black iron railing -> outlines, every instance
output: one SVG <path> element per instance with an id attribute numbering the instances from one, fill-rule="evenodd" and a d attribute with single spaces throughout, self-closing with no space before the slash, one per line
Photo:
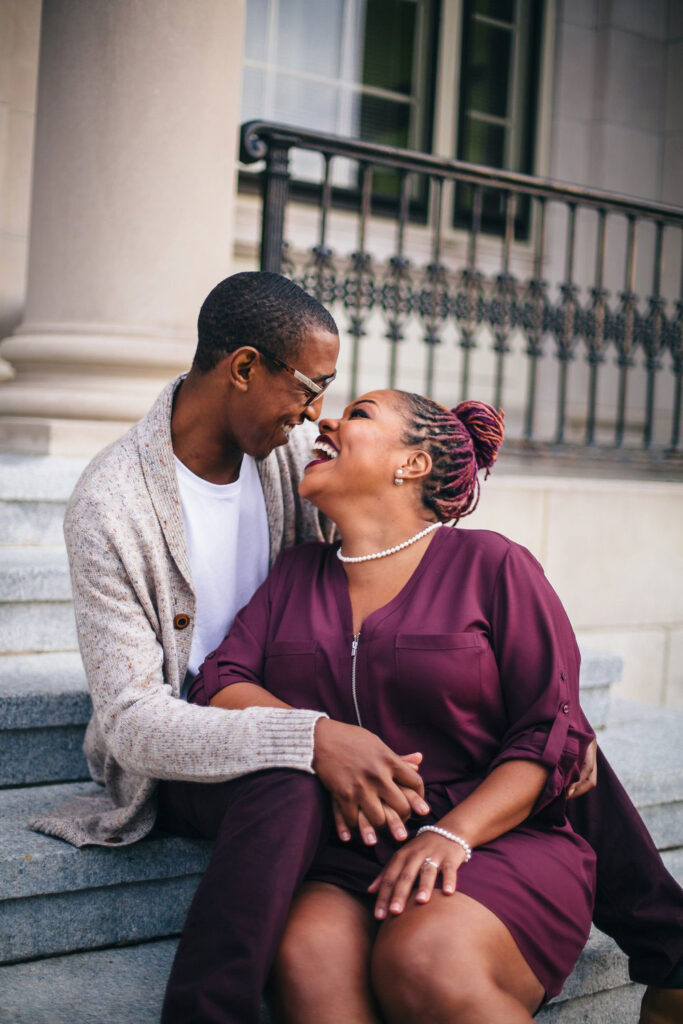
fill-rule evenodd
<path id="1" fill-rule="evenodd" d="M 435 355 L 447 325 L 454 327 L 460 352 L 460 398 L 469 397 L 472 356 L 481 345 L 482 329 L 493 339 L 492 395 L 476 395 L 505 405 L 506 372 L 513 335 L 524 338 L 525 380 L 518 441 L 520 447 L 619 452 L 636 450 L 680 464 L 683 357 L 683 304 L 679 287 L 674 295 L 663 293 L 664 250 L 682 265 L 683 210 L 486 167 L 265 122 L 250 122 L 242 127 L 241 160 L 247 164 L 264 160 L 261 268 L 290 274 L 324 303 L 343 307 L 353 344 L 349 384 L 352 395 L 358 388 L 362 349 L 371 316 L 381 313 L 389 352 L 386 385 L 396 386 L 400 346 L 409 322 L 418 323 L 424 348 L 424 392 L 434 393 Z M 297 258 L 297 245 L 288 245 L 284 237 L 285 211 L 293 193 L 289 164 L 292 149 L 320 153 L 323 179 L 313 190 L 320 215 L 317 243 Z M 368 227 L 374 212 L 372 178 L 375 171 L 392 169 L 398 177 L 397 199 L 389 215 L 395 219 L 395 250 L 381 262 L 367 249 Z M 444 201 L 448 189 L 468 188 L 472 214 L 460 265 L 449 265 L 444 240 Z M 431 197 L 425 231 L 429 233 L 430 258 L 420 267 L 409 256 L 405 230 L 411 226 L 411 195 L 426 193 Z M 503 216 L 497 269 L 482 272 L 482 207 L 496 194 Z M 352 253 L 335 252 L 330 243 L 329 220 L 338 199 L 357 210 L 357 241 Z M 568 416 L 569 366 L 581 355 L 586 365 L 578 421 L 574 394 L 572 416 Z M 333 187 L 333 165 L 338 160 L 352 161 L 357 173 L 357 190 Z M 558 368 L 551 395 L 538 393 L 539 360 L 552 355 Z M 629 406 L 629 384 L 635 367 L 645 379 L 637 415 Z M 649 236 L 640 253 L 639 277 L 642 281 L 642 253 L 646 251 L 648 291 L 636 294 L 637 245 L 644 233 Z M 540 436 L 536 428 L 539 408 L 551 400 L 554 410 L 551 434 Z M 607 251 L 608 230 L 617 219 L 626 229 L 622 244 Z M 522 246 L 531 272 L 523 276 L 512 272 L 513 255 Z M 607 375 L 611 375 L 610 423 L 598 395 Z M 613 271 L 617 260 L 621 265 L 621 288 L 606 288 L 607 270 Z M 658 403 L 658 381 L 667 376 L 666 401 Z M 585 211 L 590 211 L 590 232 L 586 232 Z M 577 238 L 580 217 L 583 236 L 580 247 Z M 586 281 L 587 251 L 592 265 Z M 524 207 L 524 229 L 517 213 Z"/>

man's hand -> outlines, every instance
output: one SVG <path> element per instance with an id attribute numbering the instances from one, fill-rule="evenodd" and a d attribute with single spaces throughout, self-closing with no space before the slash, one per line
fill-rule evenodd
<path id="1" fill-rule="evenodd" d="M 407 837 L 407 832 L 404 826 L 404 819 L 392 808 L 383 803 L 386 825 L 394 839 L 402 843 Z M 332 806 L 336 829 L 339 837 L 343 841 L 349 841 L 351 837 L 350 827 L 347 823 L 338 802 L 333 797 Z M 377 841 L 377 834 L 363 812 L 359 809 L 357 826 L 364 843 L 368 845 L 374 845 Z M 419 794 L 414 790 L 403 786 L 399 786 L 408 800 L 414 813 L 423 814 L 428 813 L 428 804 L 420 799 Z M 417 752 L 412 754 L 401 756 L 401 760 L 410 765 L 418 772 L 422 759 L 422 754 Z"/>
<path id="2" fill-rule="evenodd" d="M 587 750 L 580 772 L 580 779 L 567 788 L 566 795 L 568 800 L 578 797 L 589 791 L 597 785 L 597 740 L 593 739 Z"/>
<path id="3" fill-rule="evenodd" d="M 316 724 L 313 769 L 332 796 L 338 833 L 342 839 L 350 838 L 349 829 L 359 827 L 364 840 L 371 844 L 377 840 L 373 829 L 388 826 L 397 840 L 405 838 L 404 822 L 412 813 L 425 814 L 429 809 L 423 798 L 424 786 L 417 770 L 422 755 L 410 755 L 405 759 L 398 756 L 374 734 L 360 727 L 321 718 Z"/>

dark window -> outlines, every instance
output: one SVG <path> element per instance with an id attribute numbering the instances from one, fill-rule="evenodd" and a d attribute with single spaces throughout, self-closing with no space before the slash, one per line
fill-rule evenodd
<path id="1" fill-rule="evenodd" d="M 464 0 L 457 155 L 463 161 L 533 174 L 534 166 L 534 144 L 539 80 L 542 9 L 541 0 Z M 496 191 L 488 190 L 483 194 L 482 229 L 492 233 L 502 233 L 505 219 L 504 197 Z M 456 189 L 454 220 L 455 226 L 470 226 L 474 191 L 470 186 L 462 185 Z M 515 233 L 519 239 L 528 234 L 529 202 L 521 202 L 516 212 Z"/>
<path id="2" fill-rule="evenodd" d="M 241 121 L 259 118 L 408 149 L 430 150 L 436 56 L 435 50 L 438 7 L 436 0 L 248 0 Z M 322 177 L 322 159 L 316 154 L 292 152 L 292 173 L 297 182 L 318 183 Z M 336 160 L 333 165 L 333 183 L 337 190 L 358 190 L 357 170 L 352 162 Z M 398 194 L 398 176 L 391 171 L 373 173 L 373 197 L 394 200 Z"/>

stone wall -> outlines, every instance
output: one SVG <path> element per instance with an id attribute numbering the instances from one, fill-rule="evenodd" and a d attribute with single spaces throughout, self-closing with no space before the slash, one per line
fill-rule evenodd
<path id="1" fill-rule="evenodd" d="M 493 529 L 528 547 L 541 562 L 565 606 L 582 646 L 620 655 L 625 660 L 622 681 L 613 689 L 614 695 L 683 710 L 683 589 L 680 582 L 683 563 L 683 484 L 636 480 L 570 478 L 558 476 L 531 476 L 505 469 L 505 455 L 483 486 L 480 504 L 474 514 L 461 522 L 463 527 Z"/>

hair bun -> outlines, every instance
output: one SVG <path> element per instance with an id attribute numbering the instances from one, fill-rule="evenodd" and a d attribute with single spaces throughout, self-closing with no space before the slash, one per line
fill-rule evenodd
<path id="1" fill-rule="evenodd" d="M 472 439 L 476 461 L 479 468 L 486 469 L 487 477 L 490 468 L 495 462 L 504 437 L 504 423 L 505 415 L 502 409 L 497 410 L 492 406 L 484 402 L 471 400 L 462 402 L 451 411 L 464 425 Z"/>

